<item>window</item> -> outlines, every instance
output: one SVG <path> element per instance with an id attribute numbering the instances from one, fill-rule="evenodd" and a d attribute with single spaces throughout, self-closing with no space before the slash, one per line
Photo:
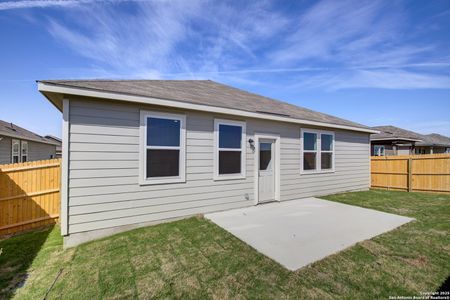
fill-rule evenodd
<path id="1" fill-rule="evenodd" d="M 303 170 L 315 170 L 317 167 L 317 134 L 315 133 L 305 132 L 303 135 Z"/>
<path id="2" fill-rule="evenodd" d="M 259 170 L 264 171 L 270 169 L 269 167 L 272 160 L 272 143 L 261 142 L 259 146 L 259 157 L 260 161 L 259 162 Z"/>
<path id="3" fill-rule="evenodd" d="M 245 130 L 245 123 L 243 122 L 223 120 L 215 120 L 215 141 L 214 178 L 215 180 L 245 178 L 245 148 L 246 144 L 245 137 L 246 137 Z"/>
<path id="4" fill-rule="evenodd" d="M 322 134 L 320 135 L 321 145 L 321 169 L 324 170 L 331 170 L 333 166 L 332 160 L 333 156 L 333 135 L 329 134 Z"/>
<path id="5" fill-rule="evenodd" d="M 301 160 L 302 164 L 302 173 L 332 172 L 334 171 L 334 133 L 330 132 L 315 130 L 311 130 L 302 130 L 301 133 L 302 156 Z"/>
<path id="6" fill-rule="evenodd" d="M 154 112 L 141 111 L 141 159 L 140 163 L 141 173 L 141 184 L 154 184 L 180 182 L 185 182 L 185 116 L 183 115 Z"/>
<path id="7" fill-rule="evenodd" d="M 21 141 L 21 162 L 27 162 L 28 160 L 28 142 L 26 141 Z"/>
<path id="8" fill-rule="evenodd" d="M 381 145 L 374 145 L 373 154 L 375 156 L 385 156 L 385 146 Z"/>
<path id="9" fill-rule="evenodd" d="M 12 151 L 11 162 L 14 163 L 19 163 L 20 161 L 20 141 L 15 139 L 13 139 L 12 142 Z"/>

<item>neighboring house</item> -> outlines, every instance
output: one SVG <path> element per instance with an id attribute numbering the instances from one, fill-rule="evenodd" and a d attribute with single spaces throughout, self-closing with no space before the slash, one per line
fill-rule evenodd
<path id="1" fill-rule="evenodd" d="M 403 155 L 423 154 L 444 153 L 450 153 L 450 138 L 437 134 L 433 134 L 425 135 L 397 127 L 389 125 L 387 126 L 376 126 L 372 128 L 381 132 L 377 134 L 371 134 L 371 155 L 376 156 Z"/>
<path id="2" fill-rule="evenodd" d="M 38 82 L 39 91 L 63 113 L 63 134 L 61 228 L 67 246 L 135 227 L 192 215 L 254 205 L 269 201 L 282 201 L 346 191 L 368 189 L 370 184 L 370 133 L 378 132 L 366 126 L 247 92 L 211 81 L 162 81 L 51 80 Z"/>
<path id="3" fill-rule="evenodd" d="M 450 153 L 450 138 L 439 134 L 433 133 L 434 134 L 423 135 L 423 138 L 421 142 L 416 143 L 415 148 L 415 154 L 431 154 L 446 153 Z"/>
<path id="4" fill-rule="evenodd" d="M 0 164 L 5 164 L 41 160 L 56 158 L 56 150 L 57 144 L 53 141 L 25 129 L 14 124 L 0 120 Z"/>
<path id="5" fill-rule="evenodd" d="M 56 158 L 61 158 L 62 156 L 62 140 L 59 138 L 52 135 L 46 135 L 45 137 L 46 139 L 54 141 L 57 144 L 56 149 Z"/>

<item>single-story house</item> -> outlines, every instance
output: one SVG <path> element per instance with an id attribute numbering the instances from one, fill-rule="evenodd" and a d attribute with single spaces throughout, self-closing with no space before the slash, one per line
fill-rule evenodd
<path id="1" fill-rule="evenodd" d="M 0 164 L 6 164 L 23 162 L 41 160 L 51 159 L 56 157 L 56 151 L 57 143 L 12 123 L 0 120 Z"/>
<path id="2" fill-rule="evenodd" d="M 363 125 L 258 95 L 208 80 L 38 80 L 38 89 L 63 115 L 63 135 L 61 209 L 61 229 L 65 244 L 69 246 L 124 230 L 197 214 L 249 206 L 269 201 L 284 201 L 339 192 L 368 189 L 370 184 L 370 134 L 378 131 Z"/>
<path id="3" fill-rule="evenodd" d="M 423 154 L 444 153 L 450 153 L 450 138 L 437 134 L 433 134 L 425 135 L 390 125 L 385 126 L 376 126 L 371 128 L 379 131 L 379 134 L 371 134 L 371 155 L 376 156 L 403 155 Z"/>
<path id="4" fill-rule="evenodd" d="M 55 136 L 51 135 L 46 135 L 45 137 L 46 139 L 54 141 L 57 145 L 56 150 L 56 158 L 61 158 L 62 156 L 62 140 L 59 138 Z"/>
<path id="5" fill-rule="evenodd" d="M 431 154 L 450 153 L 450 137 L 449 137 L 434 133 L 426 135 L 423 135 L 422 141 L 415 144 L 415 151 L 414 149 L 415 154 Z"/>

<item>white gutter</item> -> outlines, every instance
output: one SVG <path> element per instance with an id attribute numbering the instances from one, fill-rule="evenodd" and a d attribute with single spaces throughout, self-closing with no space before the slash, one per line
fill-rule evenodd
<path id="1" fill-rule="evenodd" d="M 411 139 L 407 138 L 398 138 L 395 137 L 391 138 L 371 138 L 371 141 L 376 141 L 393 140 L 409 141 L 418 142 L 422 142 L 422 140 Z"/>
<path id="2" fill-rule="evenodd" d="M 316 126 L 342 129 L 370 133 L 379 133 L 379 131 L 371 129 L 367 129 L 351 126 L 299 119 L 261 113 L 251 112 L 235 109 L 226 108 L 178 101 L 149 97 L 130 95 L 112 92 L 98 91 L 82 88 L 69 87 L 53 84 L 49 84 L 42 82 L 38 82 L 38 90 L 41 92 L 49 92 L 70 95 L 74 95 L 98 98 L 124 101 L 136 103 L 155 105 L 192 110 L 211 112 L 253 118 L 269 120 L 292 123 Z"/>

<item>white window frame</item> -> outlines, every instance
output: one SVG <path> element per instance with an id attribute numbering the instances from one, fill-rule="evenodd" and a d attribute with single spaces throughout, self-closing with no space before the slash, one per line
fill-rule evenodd
<path id="1" fill-rule="evenodd" d="M 18 139 L 12 139 L 11 142 L 11 163 L 14 163 L 14 157 L 17 156 L 18 158 L 17 163 L 20 163 L 21 161 L 21 153 L 20 140 Z M 18 151 L 15 155 L 14 146 L 16 143 L 18 146 Z"/>
<path id="2" fill-rule="evenodd" d="M 335 173 L 335 133 L 332 131 L 321 130 L 305 128 L 302 128 L 300 132 L 300 174 L 314 174 Z M 316 169 L 312 170 L 303 170 L 304 158 L 304 153 L 316 153 Z M 316 134 L 316 150 L 304 150 L 304 133 L 311 133 Z M 332 169 L 321 169 L 321 152 L 326 153 L 332 153 Z M 321 138 L 322 134 L 328 135 L 332 135 L 332 151 L 321 151 Z"/>
<path id="3" fill-rule="evenodd" d="M 385 146 L 383 145 L 375 145 L 373 146 L 374 148 L 374 156 L 381 156 L 385 156 Z M 380 147 L 378 148 L 383 150 L 379 152 L 381 153 L 378 155 L 377 151 L 375 151 L 376 146 L 377 147 Z"/>
<path id="4" fill-rule="evenodd" d="M 177 114 L 153 111 L 141 110 L 140 113 L 140 157 L 139 161 L 140 175 L 140 185 L 168 184 L 169 183 L 179 183 L 186 182 L 186 130 L 186 116 L 182 114 Z M 173 120 L 180 120 L 180 146 L 147 146 L 147 118 L 151 117 Z M 146 156 L 147 149 L 156 149 L 179 150 L 180 155 L 179 162 L 179 176 L 167 176 L 146 178 L 147 154 Z"/>
<path id="5" fill-rule="evenodd" d="M 28 145 L 29 147 L 28 141 L 21 140 L 20 149 L 20 161 L 23 162 L 24 162 L 23 159 L 24 155 L 26 158 L 25 162 L 28 162 Z M 24 148 L 26 149 L 26 153 L 25 154 L 23 153 Z M 26 147 L 23 146 L 26 145 Z"/>
<path id="6" fill-rule="evenodd" d="M 224 180 L 245 179 L 246 177 L 246 122 L 242 121 L 229 120 L 223 119 L 215 119 L 214 122 L 214 173 L 213 178 L 215 181 L 220 180 Z M 241 144 L 241 148 L 219 148 L 219 126 L 222 125 L 238 126 L 242 128 Z M 219 174 L 219 151 L 241 151 L 241 172 L 234 174 Z"/>

